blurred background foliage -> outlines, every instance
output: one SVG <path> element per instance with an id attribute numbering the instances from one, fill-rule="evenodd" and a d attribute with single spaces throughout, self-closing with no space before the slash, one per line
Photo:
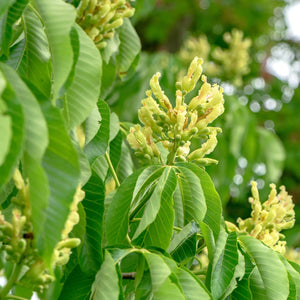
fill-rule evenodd
<path id="1" fill-rule="evenodd" d="M 228 0 L 192 0 L 188 1 L 176 0 L 139 0 L 134 3 L 136 10 L 133 22 L 142 42 L 143 51 L 138 63 L 136 72 L 130 72 L 114 82 L 114 74 L 105 74 L 107 79 L 102 88 L 102 96 L 119 116 L 120 120 L 137 123 L 137 112 L 148 88 L 151 76 L 158 71 L 162 72 L 161 84 L 167 95 L 174 100 L 176 82 L 194 55 L 202 56 L 211 65 L 204 65 L 204 73 L 209 76 L 207 81 L 223 85 L 225 97 L 225 113 L 219 118 L 218 125 L 224 130 L 218 137 L 218 145 L 211 157 L 219 160 L 219 165 L 206 168 L 214 180 L 222 199 L 227 219 L 236 220 L 237 216 L 243 218 L 249 216 L 250 206 L 248 199 L 251 180 L 256 180 L 263 196 L 262 201 L 266 200 L 271 182 L 285 186 L 295 201 L 296 223 L 294 228 L 286 233 L 289 245 L 295 247 L 300 247 L 300 133 L 300 91 L 298 87 L 300 78 L 300 43 L 289 35 L 284 12 L 288 6 L 293 5 L 293 1 L 245 0 L 238 1 Z M 233 37 L 238 31 L 240 36 L 234 45 Z"/>

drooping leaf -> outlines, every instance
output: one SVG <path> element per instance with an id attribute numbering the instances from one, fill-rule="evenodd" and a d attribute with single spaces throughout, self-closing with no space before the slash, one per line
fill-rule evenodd
<path id="1" fill-rule="evenodd" d="M 205 197 L 202 189 L 200 180 L 198 176 L 192 171 L 187 168 L 183 167 L 178 167 L 177 178 L 182 200 L 183 205 L 184 221 L 184 225 L 192 221 L 198 222 L 202 221 L 206 213 L 206 206 Z"/>
<path id="2" fill-rule="evenodd" d="M 174 219 L 173 201 L 172 197 L 175 190 L 177 184 L 177 180 L 175 172 L 173 168 L 167 167 L 164 171 L 166 177 L 161 176 L 165 179 L 163 185 L 163 189 L 161 194 L 160 207 L 155 219 L 147 228 L 143 237 L 142 244 L 146 247 L 157 247 L 163 249 L 167 249 L 170 243 L 173 231 Z"/>
<path id="3" fill-rule="evenodd" d="M 245 265 L 245 270 L 243 278 L 239 281 L 237 286 L 233 291 L 231 295 L 232 299 L 235 300 L 245 300 L 252 299 L 252 296 L 250 288 L 249 276 L 250 276 L 253 270 L 254 266 L 250 259 L 249 255 L 242 250 L 241 249 L 241 253 L 244 257 Z"/>
<path id="4" fill-rule="evenodd" d="M 36 99 L 14 70 L 7 66 L 3 65 L 1 68 L 7 79 L 13 87 L 16 95 L 20 100 L 25 116 L 25 138 L 23 164 L 24 176 L 29 179 L 30 185 L 29 190 L 33 227 L 35 236 L 39 236 L 41 225 L 45 220 L 44 210 L 47 205 L 49 192 L 46 174 L 41 165 L 42 158 L 46 149 L 48 142 L 48 134 L 46 122 L 39 105 Z"/>
<path id="5" fill-rule="evenodd" d="M 105 251 L 105 258 L 101 266 L 101 268 L 96 275 L 96 277 L 92 287 L 91 295 L 90 300 L 119 300 L 119 280 L 114 261 L 112 257 L 108 251 Z"/>
<path id="6" fill-rule="evenodd" d="M 152 286 L 153 293 L 155 294 L 156 290 L 157 292 L 161 286 L 167 279 L 171 273 L 171 271 L 167 264 L 164 262 L 163 258 L 156 254 L 150 253 L 146 252 L 148 253 L 143 253 L 144 257 L 145 257 L 150 270 Z"/>
<path id="7" fill-rule="evenodd" d="M 73 270 L 64 283 L 63 288 L 58 299 L 59 300 L 71 299 L 78 300 L 85 300 L 89 299 L 91 288 L 94 278 L 88 276 L 84 273 L 82 271 L 79 266 L 78 264 L 77 267 Z"/>
<path id="8" fill-rule="evenodd" d="M 0 5 L 2 6 L 2 10 L 4 9 L 11 4 L 12 4 L 8 9 L 5 16 L 4 15 L 5 20 L 2 24 L 2 27 L 0 28 L 1 32 L 0 36 L 1 36 L 0 44 L 1 48 L 1 52 L 7 57 L 9 56 L 9 48 L 11 44 L 13 35 L 13 26 L 17 20 L 21 17 L 23 11 L 27 4 L 29 0 L 17 0 L 12 3 L 12 1 L 2 1 L 4 3 Z M 5 8 L 5 2 L 8 4 Z"/>
<path id="9" fill-rule="evenodd" d="M 234 277 L 235 270 L 238 263 L 237 237 L 236 232 L 231 232 L 226 239 L 224 247 L 222 242 L 217 241 L 216 248 L 216 253 L 219 253 L 218 248 L 221 247 L 223 248 L 220 256 L 215 256 L 212 271 L 211 284 L 211 288 L 212 294 L 215 299 L 222 299 L 232 280 Z M 220 233 L 219 240 L 221 237 Z"/>
<path id="10" fill-rule="evenodd" d="M 107 243 L 109 246 L 124 244 L 127 236 L 129 224 L 129 215 L 130 205 L 132 198 L 133 193 L 136 183 L 137 179 L 141 173 L 142 169 L 135 172 L 127 178 L 126 178 L 122 184 L 117 190 L 115 194 L 112 199 L 111 203 L 105 216 L 105 235 Z"/>
<path id="11" fill-rule="evenodd" d="M 201 281 L 188 270 L 184 268 L 177 268 L 175 272 L 176 275 L 179 281 L 179 283 L 183 291 L 184 295 L 187 300 L 196 300 L 201 299 L 205 300 L 205 299 L 209 300 L 212 299 L 212 298 L 209 292 Z"/>
<path id="12" fill-rule="evenodd" d="M 49 137 L 49 144 L 45 153 L 42 164 L 47 175 L 50 191 L 50 195 L 48 205 L 45 211 L 46 215 L 46 219 L 41 230 L 40 239 L 38 245 L 43 254 L 44 259 L 49 263 L 51 258 L 51 254 L 54 247 L 61 237 L 61 231 L 63 230 L 65 222 L 70 212 L 70 204 L 72 203 L 76 188 L 79 183 L 80 172 L 79 167 L 78 155 L 73 146 L 64 124 L 60 111 L 57 108 L 53 107 L 48 99 L 43 99 L 42 94 L 39 98 L 43 112 L 47 122 Z"/>
<path id="13" fill-rule="evenodd" d="M 167 167 L 164 171 L 160 177 L 154 190 L 151 196 L 145 205 L 145 207 L 142 218 L 141 219 L 132 239 L 136 239 L 149 225 L 153 223 L 153 222 L 156 218 L 161 206 L 166 200 L 163 196 L 163 192 L 167 189 L 168 189 L 169 181 L 173 174 L 172 171 L 173 171 L 171 167 Z"/>
<path id="14" fill-rule="evenodd" d="M 221 203 L 220 198 L 209 175 L 205 171 L 199 167 L 193 164 L 189 163 L 182 163 L 177 166 L 183 166 L 191 170 L 197 175 L 200 180 L 201 186 L 204 194 L 207 210 L 203 222 L 207 224 L 211 229 L 213 233 L 215 240 L 217 240 L 220 230 L 221 222 L 222 207 Z"/>
<path id="15" fill-rule="evenodd" d="M 300 299 L 300 275 L 292 266 L 287 260 L 287 259 L 280 255 L 279 256 L 280 260 L 282 261 L 288 273 L 289 277 L 289 289 L 290 291 L 288 300 L 297 299 L 297 300 Z"/>
<path id="16" fill-rule="evenodd" d="M 256 274 L 257 281 L 251 280 L 251 290 L 254 299 L 261 299 L 262 295 L 265 299 L 276 299 L 280 300 L 283 299 L 287 299 L 289 294 L 289 286 L 288 275 L 286 270 L 283 264 L 275 252 L 271 249 L 261 243 L 260 241 L 249 236 L 240 236 L 238 239 L 241 245 L 252 259 L 255 263 L 257 271 Z M 253 275 L 254 273 L 250 276 L 254 279 Z"/>
<path id="17" fill-rule="evenodd" d="M 76 16 L 76 9 L 71 5 L 59 0 L 54 0 L 50 1 L 46 0 L 33 0 L 35 4 L 43 22 L 48 39 L 53 67 L 53 102 L 55 103 L 58 94 L 65 81 L 66 81 L 72 68 L 73 60 L 73 54 L 70 36 L 71 29 L 74 24 Z"/>
<path id="18" fill-rule="evenodd" d="M 83 271 L 88 274 L 96 273 L 99 269 L 102 262 L 102 244 L 103 222 L 104 205 L 105 191 L 104 183 L 98 176 L 94 171 L 89 180 L 82 189 L 85 191 L 85 197 L 82 203 L 85 211 L 86 217 L 86 234 L 82 249 L 81 260 L 80 264 Z"/>
<path id="19" fill-rule="evenodd" d="M 46 35 L 43 26 L 39 17 L 30 5 L 24 10 L 23 17 L 24 23 L 25 45 L 24 54 L 22 57 L 21 67 L 18 70 L 20 75 L 27 80 L 43 93 L 49 97 L 51 92 L 51 77 L 50 56 L 49 47 Z"/>
<path id="20" fill-rule="evenodd" d="M 4 82 L 5 89 L 3 91 L 1 95 L 6 107 L 4 112 L 11 118 L 12 124 L 11 131 L 12 129 L 12 134 L 9 151 L 7 154 L 3 163 L 0 167 L 0 190 L 4 184 L 8 182 L 12 174 L 13 170 L 17 163 L 21 155 L 22 150 L 25 139 L 25 124 L 24 115 L 22 107 L 16 95 L 11 86 L 7 84 L 2 72 L 2 68 L 8 68 L 4 64 L 0 64 L 0 78 L 2 82 Z"/>
<path id="21" fill-rule="evenodd" d="M 0 17 L 1 17 L 3 13 L 4 13 L 6 9 L 8 9 L 9 6 L 13 4 L 15 0 L 9 0 L 5 1 L 1 1 L 0 4 Z"/>
<path id="22" fill-rule="evenodd" d="M 91 164 L 95 161 L 96 158 L 102 155 L 104 155 L 107 149 L 109 141 L 110 133 L 110 111 L 108 106 L 105 101 L 99 100 L 97 104 L 99 112 L 101 116 L 101 124 L 99 129 L 97 133 L 91 141 L 86 145 L 85 150 L 87 156 Z"/>
<path id="23" fill-rule="evenodd" d="M 78 59 L 75 68 L 73 80 L 69 87 L 68 87 L 64 96 L 64 105 L 63 114 L 69 128 L 73 128 L 81 124 L 86 119 L 97 102 L 100 92 L 102 63 L 100 54 L 94 43 L 77 24 L 75 28 L 78 34 L 80 46 Z"/>
<path id="24" fill-rule="evenodd" d="M 263 128 L 258 129 L 259 146 L 258 153 L 260 152 L 261 160 L 265 162 L 267 171 L 266 176 L 268 182 L 277 182 L 281 175 L 285 158 L 286 157 L 284 148 L 279 138 L 272 132 Z"/>
<path id="25" fill-rule="evenodd" d="M 2 134 L 1 140 L 0 155 L 0 166 L 2 165 L 9 150 L 10 145 L 12 136 L 12 126 L 11 117 L 6 115 L 0 115 L 0 131 Z"/>
<path id="26" fill-rule="evenodd" d="M 180 262 L 192 257 L 196 254 L 197 233 L 199 229 L 195 222 L 191 222 L 186 225 L 182 230 L 173 237 L 167 251 L 170 253 L 175 261 Z"/>
<path id="27" fill-rule="evenodd" d="M 124 22 L 122 26 L 119 31 L 119 37 L 120 41 L 119 52 L 117 56 L 117 59 L 119 70 L 118 69 L 120 76 L 121 76 L 125 75 L 139 53 L 141 49 L 141 44 L 138 36 L 134 28 L 131 23 L 128 19 L 124 19 Z"/>

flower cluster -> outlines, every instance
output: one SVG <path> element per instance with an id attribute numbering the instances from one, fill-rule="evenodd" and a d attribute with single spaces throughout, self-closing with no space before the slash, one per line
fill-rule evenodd
<path id="1" fill-rule="evenodd" d="M 202 35 L 199 38 L 191 37 L 186 40 L 179 52 L 179 59 L 185 63 L 191 59 L 191 57 L 198 56 L 203 58 L 205 62 L 203 68 L 206 74 L 210 76 L 218 76 L 230 81 L 237 86 L 241 85 L 242 81 L 242 76 L 248 73 L 249 69 L 248 67 L 250 62 L 249 49 L 251 42 L 249 38 L 243 39 L 243 34 L 241 31 L 234 29 L 231 34 L 226 32 L 224 35 L 224 40 L 228 45 L 228 49 L 222 49 L 218 46 L 211 54 L 212 59 L 209 61 L 209 54 L 211 50 L 211 47 L 206 37 Z"/>
<path id="2" fill-rule="evenodd" d="M 146 91 L 147 98 L 142 100 L 143 106 L 140 108 L 138 113 L 140 121 L 144 124 L 144 128 L 139 125 L 130 128 L 130 132 L 127 138 L 130 145 L 135 151 L 137 156 L 149 162 L 158 162 L 161 158 L 160 144 L 168 150 L 167 164 L 172 164 L 176 161 L 194 161 L 202 165 L 217 163 L 212 159 L 203 157 L 213 151 L 217 143 L 216 136 L 222 129 L 214 127 L 208 127 L 208 124 L 215 120 L 224 110 L 223 90 L 217 85 L 210 85 L 203 74 L 201 79 L 203 83 L 196 97 L 192 98 L 188 105 L 185 102 L 186 95 L 194 89 L 202 73 L 202 59 L 195 57 L 190 65 L 186 76 L 180 81 L 176 83 L 176 95 L 175 106 L 173 107 L 169 99 L 164 93 L 160 86 L 159 81 L 160 73 L 155 74 L 150 81 L 151 90 Z M 190 145 L 192 137 L 202 137 L 205 141 L 200 148 L 190 153 Z"/>
<path id="3" fill-rule="evenodd" d="M 129 2 L 125 0 L 81 0 L 78 6 L 77 13 L 77 22 L 84 30 L 95 43 L 100 50 L 106 46 L 106 40 L 111 39 L 114 35 L 116 28 L 120 27 L 123 23 L 123 19 L 131 17 L 134 13 L 134 8 L 132 8 Z"/>
<path id="4" fill-rule="evenodd" d="M 235 230 L 247 233 L 251 236 L 260 240 L 270 247 L 282 254 L 284 254 L 286 250 L 286 242 L 281 240 L 284 236 L 280 231 L 294 227 L 295 218 L 294 205 L 292 201 L 292 197 L 287 193 L 284 186 L 281 186 L 279 194 L 277 194 L 275 183 L 270 185 L 271 189 L 268 200 L 261 204 L 256 182 L 251 182 L 252 188 L 252 195 L 249 199 L 252 208 L 251 217 L 244 220 L 240 218 L 237 220 L 238 228 L 234 228 L 234 224 L 227 223 L 228 230 Z"/>
<path id="5" fill-rule="evenodd" d="M 224 41 L 228 44 L 229 48 L 227 49 L 216 48 L 213 52 L 212 55 L 215 61 L 219 62 L 220 66 L 220 71 L 221 69 L 226 79 L 233 79 L 233 84 L 238 86 L 242 84 L 242 76 L 249 72 L 249 66 L 248 68 L 250 62 L 249 49 L 251 45 L 251 40 L 247 38 L 243 40 L 243 32 L 238 30 L 232 30 L 232 33 L 224 33 Z"/>
<path id="6" fill-rule="evenodd" d="M 14 205 L 20 208 L 12 209 L 12 217 L 10 222 L 6 221 L 4 216 L 0 211 L 0 251 L 5 254 L 6 260 L 16 264 L 22 264 L 26 271 L 20 279 L 20 284 L 41 292 L 51 282 L 55 279 L 50 273 L 45 263 L 38 253 L 35 243 L 31 218 L 31 210 L 29 198 L 29 183 L 25 183 L 19 170 L 16 168 L 13 178 L 18 191 L 17 196 L 12 198 Z M 55 247 L 52 258 L 52 265 L 53 269 L 57 266 L 67 264 L 72 249 L 80 244 L 80 240 L 76 238 L 69 238 L 68 236 L 74 225 L 79 222 L 79 216 L 77 212 L 77 204 L 84 198 L 84 193 L 79 187 L 75 194 L 73 202 L 71 206 L 71 211 L 64 228 L 61 241 Z"/>

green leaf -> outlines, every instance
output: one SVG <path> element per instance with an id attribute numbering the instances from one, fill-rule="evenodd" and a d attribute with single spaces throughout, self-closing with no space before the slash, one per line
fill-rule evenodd
<path id="1" fill-rule="evenodd" d="M 178 167 L 178 171 L 177 176 L 178 184 L 180 189 L 183 206 L 184 218 L 184 224 L 187 224 L 192 221 L 198 222 L 198 223 L 202 221 L 205 215 L 206 211 L 206 206 L 205 197 L 201 185 L 200 178 L 192 171 L 187 168 L 183 167 Z"/>
<path id="2" fill-rule="evenodd" d="M 0 166 L 2 165 L 4 161 L 7 154 L 8 154 L 12 137 L 12 126 L 11 117 L 7 115 L 0 115 L 0 131 L 2 134 L 1 140 L 0 155 Z"/>
<path id="3" fill-rule="evenodd" d="M 93 277 L 90 277 L 83 273 L 78 264 L 77 266 L 68 277 L 66 281 L 64 283 L 63 288 L 58 299 L 59 300 L 64 300 L 68 299 L 77 300 L 85 300 L 89 299 L 91 288 L 93 281 Z"/>
<path id="4" fill-rule="evenodd" d="M 249 255 L 242 250 L 241 250 L 244 257 L 245 265 L 245 273 L 243 277 L 238 283 L 237 287 L 232 292 L 231 296 L 233 300 L 247 300 L 252 299 L 252 294 L 251 294 L 249 277 L 251 274 L 253 270 L 254 266 L 250 259 Z"/>
<path id="5" fill-rule="evenodd" d="M 278 137 L 272 132 L 263 128 L 258 128 L 258 142 L 259 148 L 258 152 L 261 156 L 261 160 L 265 162 L 267 170 L 266 177 L 268 182 L 277 182 L 281 175 L 284 164 L 285 157 L 286 157 L 284 148 L 282 143 Z"/>
<path id="6" fill-rule="evenodd" d="M 167 279 L 171 273 L 171 271 L 167 264 L 165 262 L 162 257 L 156 254 L 145 252 L 143 254 L 146 260 L 149 267 L 151 276 L 152 288 L 154 294 L 159 290 L 161 286 Z"/>
<path id="7" fill-rule="evenodd" d="M 280 255 L 278 255 L 280 259 L 283 263 L 288 273 L 289 277 L 289 285 L 290 287 L 289 300 L 298 299 L 296 300 L 300 299 L 300 275 L 287 260 L 286 258 Z"/>
<path id="8" fill-rule="evenodd" d="M 41 106 L 47 122 L 49 137 L 49 144 L 45 153 L 42 164 L 47 175 L 50 189 L 50 195 L 48 205 L 45 211 L 46 215 L 46 219 L 44 224 L 39 224 L 42 228 L 38 245 L 47 263 L 50 263 L 51 255 L 54 247 L 61 238 L 61 231 L 63 230 L 65 222 L 70 212 L 70 204 L 72 203 L 76 188 L 79 183 L 80 172 L 79 167 L 78 155 L 72 144 L 67 132 L 60 112 L 57 108 L 53 107 L 48 99 L 43 99 L 41 94 L 38 100 L 42 101 Z"/>
<path id="9" fill-rule="evenodd" d="M 135 205 L 139 198 L 145 191 L 146 188 L 150 186 L 158 177 L 160 177 L 164 169 L 164 168 L 159 165 L 154 165 L 148 167 L 144 169 L 140 176 L 138 178 L 133 194 L 133 206 Z"/>
<path id="10" fill-rule="evenodd" d="M 18 71 L 24 79 L 25 78 L 43 93 L 49 97 L 51 92 L 51 68 L 50 64 L 51 60 L 47 38 L 44 30 L 43 25 L 39 17 L 30 5 L 24 10 L 23 17 L 24 24 L 25 44 L 24 55 L 22 58 L 21 66 Z"/>
<path id="11" fill-rule="evenodd" d="M 133 240 L 137 238 L 151 223 L 153 223 L 156 218 L 159 211 L 162 203 L 167 200 L 162 198 L 164 190 L 168 188 L 170 177 L 172 177 L 172 171 L 173 171 L 171 167 L 167 167 L 164 171 L 160 177 L 154 190 L 151 196 L 147 202 L 141 219 L 132 239 Z"/>
<path id="12" fill-rule="evenodd" d="M 213 299 L 212 298 L 210 294 L 202 282 L 188 270 L 184 268 L 178 268 L 175 272 L 176 275 L 179 281 L 179 283 L 183 291 L 184 295 L 187 300 L 196 300 L 200 299 L 207 300 Z"/>
<path id="13" fill-rule="evenodd" d="M 16 0 L 9 8 L 4 18 L 4 22 L 2 23 L 1 34 L 0 33 L 1 38 L 0 43 L 1 48 L 1 52 L 7 57 L 9 56 L 9 48 L 11 44 L 13 36 L 13 26 L 17 20 L 21 17 L 22 13 L 28 2 L 28 0 Z M 3 9 L 7 8 L 4 3 L 7 2 L 8 5 L 11 4 L 11 1 L 4 1 L 1 5 Z"/>
<path id="14" fill-rule="evenodd" d="M 203 222 L 207 224 L 213 232 L 215 240 L 217 240 L 220 231 L 221 225 L 221 221 L 222 207 L 219 195 L 216 191 L 213 183 L 210 177 L 204 170 L 197 166 L 191 163 L 182 163 L 177 166 L 183 166 L 191 170 L 197 175 L 200 180 L 201 185 L 204 195 L 207 209 Z"/>
<path id="15" fill-rule="evenodd" d="M 130 204 L 132 199 L 132 195 L 136 184 L 137 179 L 141 173 L 142 169 L 135 172 L 123 181 L 121 185 L 117 190 L 113 198 L 105 216 L 105 235 L 107 243 L 110 246 L 124 244 L 127 236 L 129 224 L 129 216 Z"/>
<path id="16" fill-rule="evenodd" d="M 115 32 L 114 36 L 112 38 L 107 40 L 107 44 L 105 48 L 103 49 L 101 53 L 104 61 L 107 64 L 109 64 L 110 59 L 112 55 L 118 51 L 118 48 L 120 44 L 119 34 Z"/>
<path id="17" fill-rule="evenodd" d="M 236 232 L 231 232 L 228 236 L 225 242 L 224 246 L 222 240 L 219 244 L 220 239 L 223 240 L 220 235 L 216 245 L 216 254 L 218 254 L 220 246 L 222 248 L 222 252 L 221 252 L 220 256 L 215 256 L 213 264 L 211 282 L 211 289 L 214 299 L 222 299 L 224 294 L 230 283 L 234 277 L 235 269 L 238 263 L 237 237 Z"/>
<path id="18" fill-rule="evenodd" d="M 86 145 L 85 150 L 87 156 L 91 164 L 95 161 L 96 158 L 102 155 L 104 155 L 107 149 L 109 143 L 110 133 L 110 111 L 108 106 L 106 102 L 99 100 L 97 104 L 99 112 L 101 116 L 101 124 L 99 129 L 97 133 L 91 141 Z"/>
<path id="19" fill-rule="evenodd" d="M 131 23 L 128 19 L 124 19 L 124 23 L 120 29 L 119 32 L 119 37 L 120 41 L 119 52 L 116 58 L 118 63 L 120 77 L 126 74 L 132 64 L 139 53 L 141 49 L 141 44 L 138 36 L 134 28 Z"/>
<path id="20" fill-rule="evenodd" d="M 29 179 L 30 185 L 29 190 L 33 227 L 35 236 L 39 236 L 41 225 L 45 220 L 44 210 L 47 206 L 49 193 L 48 184 L 45 172 L 41 166 L 41 162 L 48 143 L 48 135 L 47 126 L 39 104 L 31 92 L 19 77 L 15 71 L 9 67 L 3 65 L 1 68 L 7 79 L 11 83 L 22 106 L 25 116 L 25 138 L 23 164 L 24 177 Z"/>
<path id="21" fill-rule="evenodd" d="M 103 181 L 101 180 L 95 172 L 93 172 L 91 177 L 82 189 L 85 191 L 85 198 L 82 202 L 86 215 L 86 235 L 83 244 L 81 259 L 81 267 L 84 272 L 88 274 L 96 273 L 99 269 L 102 262 L 102 249 L 103 219 L 104 207 L 105 189 Z"/>
<path id="22" fill-rule="evenodd" d="M 53 67 L 53 102 L 55 103 L 57 95 L 67 78 L 72 68 L 73 60 L 73 54 L 70 36 L 71 29 L 74 24 L 76 16 L 76 11 L 73 6 L 60 0 L 54 0 L 50 1 L 46 0 L 33 0 L 41 17 L 44 24 L 49 43 Z"/>
<path id="23" fill-rule="evenodd" d="M 192 223 L 187 224 L 182 230 L 173 237 L 167 251 L 171 254 L 174 260 L 178 262 L 181 262 L 185 260 L 194 256 L 196 252 L 197 233 L 199 229 L 199 227 L 194 222 L 190 222 Z"/>
<path id="24" fill-rule="evenodd" d="M 5 10 L 6 10 L 16 1 L 14 0 L 7 0 L 5 1 L 1 1 L 0 4 L 0 17 L 4 14 Z"/>
<path id="25" fill-rule="evenodd" d="M 163 249 L 167 249 L 170 243 L 173 232 L 174 219 L 173 200 L 173 194 L 175 190 L 177 184 L 177 180 L 176 175 L 173 168 L 167 167 L 162 175 L 163 180 L 160 182 L 163 186 L 160 202 L 160 207 L 155 219 L 147 228 L 143 237 L 143 242 L 144 247 L 157 247 Z M 152 219 L 151 213 L 155 212 L 155 206 L 152 211 L 152 204 L 149 204 L 149 208 L 146 213 L 148 214 L 145 220 L 143 225 Z M 163 176 L 165 172 L 166 176 Z M 158 186 L 160 183 L 158 181 Z M 148 206 L 149 200 L 147 204 Z"/>
<path id="26" fill-rule="evenodd" d="M 11 117 L 12 125 L 11 129 L 12 131 L 12 136 L 9 150 L 2 165 L 0 165 L 0 190 L 4 184 L 8 182 L 12 174 L 14 167 L 16 167 L 18 161 L 21 155 L 23 149 L 23 145 L 25 140 L 25 123 L 23 110 L 20 102 L 12 88 L 6 81 L 2 72 L 3 68 L 9 68 L 0 62 L 0 78 L 3 83 L 4 81 L 5 88 L 1 95 L 1 97 L 5 104 L 5 114 Z"/>
<path id="27" fill-rule="evenodd" d="M 261 292 L 261 288 L 265 295 L 265 299 L 276 299 L 280 300 L 283 299 L 287 299 L 289 294 L 289 284 L 287 272 L 283 264 L 275 252 L 271 249 L 264 245 L 259 241 L 249 236 L 240 236 L 238 239 L 241 245 L 246 251 L 255 263 L 257 269 L 257 273 L 260 277 L 262 286 L 260 288 L 257 284 L 256 286 L 251 284 L 251 291 L 253 295 L 254 299 L 260 299 Z"/>
<path id="28" fill-rule="evenodd" d="M 63 114 L 69 128 L 73 128 L 81 124 L 86 119 L 97 102 L 100 92 L 101 79 L 102 63 L 100 54 L 94 43 L 77 24 L 75 28 L 78 34 L 80 43 L 79 56 L 75 68 L 75 73 L 71 85 L 68 87 L 64 96 L 64 105 Z"/>
<path id="29" fill-rule="evenodd" d="M 101 267 L 97 274 L 94 282 L 92 286 L 92 292 L 90 300 L 119 300 L 119 280 L 114 261 L 109 252 L 105 250 L 105 258 Z"/>

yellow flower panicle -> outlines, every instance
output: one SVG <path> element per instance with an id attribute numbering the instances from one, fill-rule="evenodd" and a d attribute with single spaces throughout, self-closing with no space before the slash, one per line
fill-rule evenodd
<path id="1" fill-rule="evenodd" d="M 203 157 L 212 152 L 217 143 L 216 136 L 221 130 L 217 128 L 207 126 L 218 117 L 224 110 L 223 90 L 217 85 L 212 85 L 208 83 L 204 74 L 201 79 L 203 83 L 198 92 L 198 95 L 191 100 L 189 104 L 185 103 L 185 96 L 193 90 L 198 82 L 202 72 L 202 59 L 195 57 L 189 66 L 187 74 L 183 77 L 182 81 L 176 82 L 176 95 L 174 108 L 169 99 L 164 93 L 159 83 L 160 73 L 156 73 L 150 80 L 150 89 L 146 93 L 147 98 L 142 100 L 142 106 L 139 110 L 138 115 L 140 120 L 144 126 L 137 125 L 131 128 L 127 139 L 130 145 L 135 151 L 137 156 L 149 162 L 159 162 L 161 158 L 161 154 L 157 146 L 160 142 L 169 152 L 167 163 L 172 164 L 176 161 L 184 161 L 188 160 L 196 162 L 203 165 L 206 165 L 217 162 Z M 194 137 L 202 137 L 205 141 L 201 148 L 195 151 L 189 155 L 191 140 Z"/>
<path id="2" fill-rule="evenodd" d="M 294 205 L 292 201 L 292 197 L 287 193 L 284 186 L 280 186 L 280 191 L 277 195 L 276 187 L 275 184 L 270 184 L 271 190 L 267 201 L 261 204 L 257 187 L 257 182 L 251 182 L 252 188 L 252 195 L 249 199 L 252 208 L 251 217 L 244 220 L 240 218 L 237 220 L 238 228 L 227 221 L 227 228 L 231 231 L 235 230 L 249 234 L 251 236 L 260 240 L 270 247 L 282 254 L 284 254 L 286 250 L 286 242 L 281 240 L 285 237 L 281 232 L 282 230 L 292 228 L 295 222 L 295 218 Z"/>
<path id="3" fill-rule="evenodd" d="M 203 69 L 206 74 L 210 76 L 220 76 L 238 86 L 242 85 L 242 77 L 248 73 L 250 61 L 249 49 L 251 45 L 251 40 L 247 38 L 243 39 L 243 32 L 236 29 L 233 29 L 231 33 L 228 32 L 224 34 L 224 39 L 228 46 L 227 50 L 218 47 L 213 50 L 211 54 L 211 61 L 209 58 L 211 47 L 206 36 L 202 35 L 198 38 L 190 37 L 184 42 L 178 56 L 183 63 L 188 63 L 192 57 L 197 56 L 202 57 L 205 62 L 203 65 Z"/>
<path id="4" fill-rule="evenodd" d="M 10 222 L 6 221 L 4 215 L 0 212 L 0 251 L 5 253 L 5 259 L 17 264 L 22 263 L 26 266 L 27 270 L 20 280 L 21 284 L 37 291 L 43 291 L 55 278 L 50 273 L 52 272 L 47 267 L 45 263 L 38 253 L 35 243 L 35 238 L 33 234 L 33 228 L 31 218 L 31 213 L 29 189 L 29 183 L 26 184 L 20 172 L 17 168 L 13 175 L 15 185 L 18 190 L 18 194 L 12 198 L 12 202 L 19 207 L 12 210 L 12 217 Z M 52 257 L 52 269 L 56 266 L 63 265 L 68 262 L 72 248 L 77 247 L 80 243 L 80 239 L 67 237 L 73 228 L 79 221 L 79 216 L 77 212 L 78 203 L 84 198 L 84 193 L 78 186 L 73 201 L 70 207 L 70 213 L 65 225 L 61 239 L 55 247 Z"/>
<path id="5" fill-rule="evenodd" d="M 120 27 L 123 23 L 124 18 L 128 18 L 132 16 L 135 10 L 130 5 L 129 1 L 123 0 L 81 0 L 78 6 L 77 11 L 77 22 L 84 30 L 95 43 L 98 48 L 101 49 L 105 47 L 107 43 L 106 41 L 110 39 L 114 36 L 115 30 L 116 28 Z"/>
<path id="6" fill-rule="evenodd" d="M 249 73 L 249 66 L 250 60 L 249 49 L 251 45 L 251 40 L 247 38 L 243 40 L 243 32 L 235 29 L 230 33 L 224 33 L 224 39 L 230 48 L 226 49 L 217 48 L 213 51 L 212 55 L 215 60 L 220 63 L 222 71 L 226 79 L 233 79 L 232 82 L 239 87 L 242 83 L 242 76 Z"/>

